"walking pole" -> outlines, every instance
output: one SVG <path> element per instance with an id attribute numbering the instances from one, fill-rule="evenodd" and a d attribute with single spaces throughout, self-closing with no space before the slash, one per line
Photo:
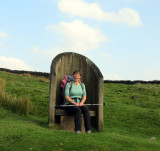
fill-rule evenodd
<path id="1" fill-rule="evenodd" d="M 106 105 L 105 102 L 102 104 L 85 104 L 83 105 L 90 106 L 101 106 L 101 105 L 105 106 Z M 55 105 L 56 109 L 58 107 L 64 107 L 75 106 L 77 105 Z"/>

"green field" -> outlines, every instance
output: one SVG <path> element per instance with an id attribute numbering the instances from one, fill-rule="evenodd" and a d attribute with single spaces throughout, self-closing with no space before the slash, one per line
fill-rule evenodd
<path id="1" fill-rule="evenodd" d="M 104 108 L 104 129 L 100 132 L 93 130 L 93 133 L 89 134 L 82 133 L 78 135 L 72 132 L 67 132 L 61 129 L 60 125 L 56 125 L 53 127 L 48 127 L 47 123 L 48 117 L 49 95 L 49 80 L 38 77 L 33 77 L 29 75 L 18 75 L 4 72 L 0 72 L 0 81 L 5 81 L 5 91 L 6 95 L 9 95 L 14 98 L 28 98 L 32 105 L 27 114 L 23 114 L 17 110 L 13 110 L 13 108 L 0 103 L 0 151 L 45 151 L 64 150 L 71 151 L 69 150 L 94 151 L 145 151 L 160 151 L 160 85 L 152 84 L 136 84 L 132 85 L 118 84 L 104 84 L 104 100 L 106 104 Z"/>

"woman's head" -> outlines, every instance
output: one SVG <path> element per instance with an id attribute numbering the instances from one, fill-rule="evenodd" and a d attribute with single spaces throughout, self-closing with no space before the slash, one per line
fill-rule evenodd
<path id="1" fill-rule="evenodd" d="M 75 70 L 73 73 L 73 75 L 78 74 L 81 76 L 80 70 Z"/>
<path id="2" fill-rule="evenodd" d="M 80 70 L 75 70 L 73 73 L 74 81 L 79 81 L 81 77 L 81 75 Z"/>

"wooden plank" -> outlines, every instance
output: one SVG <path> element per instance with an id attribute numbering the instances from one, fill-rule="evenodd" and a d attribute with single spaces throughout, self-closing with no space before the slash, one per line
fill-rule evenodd
<path id="1" fill-rule="evenodd" d="M 65 111 L 66 110 L 60 109 L 56 109 L 55 111 L 55 115 L 58 116 L 72 116 L 72 115 Z M 96 116 L 96 112 L 94 111 L 89 111 L 91 117 Z M 83 117 L 83 114 L 82 115 Z"/>

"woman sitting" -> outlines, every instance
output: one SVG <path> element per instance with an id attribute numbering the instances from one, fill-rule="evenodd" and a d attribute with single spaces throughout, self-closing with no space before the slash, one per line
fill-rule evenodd
<path id="1" fill-rule="evenodd" d="M 86 100 L 86 94 L 85 85 L 82 83 L 80 83 L 81 74 L 79 70 L 77 70 L 73 72 L 73 76 L 74 80 L 71 86 L 70 83 L 67 83 L 65 89 L 65 98 L 67 101 L 66 105 L 67 104 L 71 104 L 76 106 L 66 106 L 64 109 L 69 113 L 74 115 L 75 125 L 75 131 L 76 133 L 80 133 L 81 131 L 81 112 L 83 115 L 84 119 L 85 129 L 87 133 L 91 133 L 91 123 L 90 125 L 91 120 L 88 107 L 84 105 L 84 103 Z"/>

